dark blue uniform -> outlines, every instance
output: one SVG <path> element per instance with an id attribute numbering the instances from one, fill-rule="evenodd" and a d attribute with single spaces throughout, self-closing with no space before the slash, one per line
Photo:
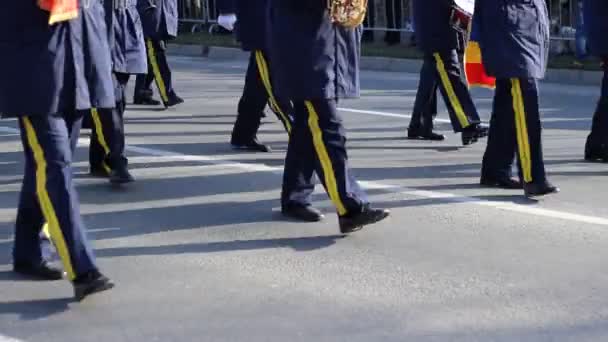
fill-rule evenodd
<path id="1" fill-rule="evenodd" d="M 486 0 L 476 0 L 475 20 L 480 29 L 480 44 L 483 63 L 489 75 L 497 78 L 488 145 L 484 156 L 482 170 L 482 183 L 510 179 L 511 166 L 517 149 L 519 155 L 520 177 L 527 195 L 541 195 L 558 190 L 547 182 L 542 152 L 538 91 L 538 79 L 544 77 L 549 49 L 549 18 L 545 0 L 508 0 L 504 1 Z"/>
<path id="2" fill-rule="evenodd" d="M 36 0 L 0 1 L 0 74 L 0 113 L 18 118 L 25 156 L 25 172 L 17 215 L 14 252 L 14 266 L 16 271 L 56 279 L 46 264 L 40 249 L 40 232 L 44 224 L 48 222 L 49 231 L 68 276 L 75 286 L 76 297 L 80 299 L 87 294 L 111 287 L 111 282 L 99 273 L 94 257 L 85 234 L 85 228 L 80 215 L 78 198 L 72 182 L 72 149 L 79 130 L 82 120 L 81 113 L 93 107 L 112 108 L 115 102 L 111 78 L 111 68 L 106 27 L 103 21 L 103 9 L 98 1 L 80 1 L 79 17 L 49 26 L 49 13 L 38 8 Z"/>
<path id="3" fill-rule="evenodd" d="M 127 166 L 128 162 L 124 152 L 125 145 L 124 126 L 124 113 L 126 105 L 125 90 L 130 74 L 146 74 L 147 70 L 146 52 L 141 21 L 136 5 L 136 0 L 104 0 L 104 6 L 114 73 L 113 77 L 116 101 L 116 106 L 113 110 L 101 109 L 93 109 L 87 117 L 92 121 L 90 125 L 92 129 L 91 140 L 89 152 L 89 160 L 92 174 L 104 176 L 110 175 L 111 182 L 125 182 L 132 181 L 132 176 L 128 173 Z M 150 1 L 145 11 L 153 10 L 153 5 Z"/>
<path id="4" fill-rule="evenodd" d="M 365 194 L 352 175 L 348 162 L 344 128 L 337 112 L 337 100 L 343 98 L 353 98 L 359 95 L 359 70 L 361 27 L 348 28 L 332 23 L 324 1 L 271 0 L 267 24 L 269 53 L 278 96 L 289 98 L 294 104 L 294 123 L 288 146 L 284 172 L 283 195 L 290 194 L 301 176 L 310 184 L 315 170 L 336 208 L 340 219 L 341 231 L 345 233 L 385 218 L 389 212 L 370 208 Z"/>
<path id="5" fill-rule="evenodd" d="M 166 56 L 166 47 L 167 41 L 174 39 L 178 33 L 178 15 L 177 0 L 151 0 L 154 5 L 153 10 L 149 10 L 149 0 L 137 0 L 144 31 L 148 62 L 148 70 L 147 75 L 138 75 L 136 79 L 134 101 L 137 104 L 147 104 L 156 103 L 152 98 L 152 93 L 151 84 L 155 80 L 162 101 L 165 107 L 173 106 L 184 101 L 175 93 L 172 83 L 172 76 Z"/>
<path id="6" fill-rule="evenodd" d="M 584 18 L 587 41 L 591 52 L 602 59 L 602 66 L 604 73 L 601 89 L 601 94 L 593 118 L 593 122 L 590 134 L 587 139 L 585 150 L 585 159 L 592 161 L 597 160 L 608 162 L 608 38 L 608 2 L 603 0 L 584 0 L 583 6 L 584 10 Z"/>
<path id="7" fill-rule="evenodd" d="M 462 76 L 459 54 L 464 51 L 465 39 L 464 34 L 451 25 L 450 18 L 452 0 L 414 0 L 413 7 L 417 44 L 424 54 L 424 61 L 420 74 L 420 79 L 408 136 L 413 137 L 419 136 L 424 138 L 432 134 L 432 122 L 436 112 L 436 90 L 440 89 L 449 112 L 451 122 L 455 132 L 463 132 L 463 143 L 468 144 L 475 141 L 479 137 L 484 135 L 485 131 L 479 129 L 480 118 L 473 102 L 466 83 Z"/>
<path id="8" fill-rule="evenodd" d="M 260 147 L 264 150 L 269 151 L 267 147 L 257 143 L 256 136 L 267 104 L 277 116 L 289 134 L 292 124 L 291 114 L 292 106 L 289 100 L 282 97 L 276 97 L 270 73 L 271 65 L 268 55 L 266 40 L 266 20 L 269 0 L 221 0 L 217 2 L 219 14 L 236 14 L 237 20 L 235 31 L 237 39 L 240 43 L 244 51 L 251 51 L 243 92 L 238 105 L 238 115 L 233 130 L 231 140 L 232 145 L 238 148 L 254 149 Z"/>
<path id="9" fill-rule="evenodd" d="M 251 54 L 242 95 L 238 105 L 238 115 L 232 132 L 231 143 L 235 148 L 253 150 L 269 151 L 270 149 L 257 141 L 257 135 L 264 109 L 268 105 L 284 126 L 288 134 L 291 134 L 293 123 L 293 106 L 287 98 L 276 96 L 270 71 L 271 67 L 266 41 L 266 20 L 268 16 L 269 0 L 225 0 L 217 2 L 220 14 L 236 14 L 238 20 L 235 28 L 237 39 L 241 44 L 244 51 L 251 51 Z M 314 189 L 314 184 L 310 176 L 297 176 L 289 190 L 282 195 L 282 208 L 284 212 L 295 207 L 308 207 L 310 203 L 310 195 Z"/>

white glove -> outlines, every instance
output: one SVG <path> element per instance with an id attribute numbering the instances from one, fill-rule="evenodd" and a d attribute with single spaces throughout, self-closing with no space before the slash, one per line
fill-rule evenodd
<path id="1" fill-rule="evenodd" d="M 235 14 L 231 13 L 232 14 L 223 14 L 218 16 L 218 24 L 228 30 L 231 31 L 234 29 L 234 25 L 237 20 L 237 19 Z"/>

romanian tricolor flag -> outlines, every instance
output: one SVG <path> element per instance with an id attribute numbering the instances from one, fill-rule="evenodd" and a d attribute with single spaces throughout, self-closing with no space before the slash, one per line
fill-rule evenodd
<path id="1" fill-rule="evenodd" d="M 495 89 L 495 78 L 488 76 L 483 65 L 481 51 L 479 43 L 480 35 L 479 28 L 475 24 L 475 20 L 472 21 L 470 38 L 465 51 L 464 60 L 466 80 L 471 87 L 475 86 Z"/>
<path id="2" fill-rule="evenodd" d="M 50 13 L 49 18 L 49 26 L 58 22 L 70 20 L 78 17 L 78 0 L 38 0 L 38 6 L 42 9 Z"/>

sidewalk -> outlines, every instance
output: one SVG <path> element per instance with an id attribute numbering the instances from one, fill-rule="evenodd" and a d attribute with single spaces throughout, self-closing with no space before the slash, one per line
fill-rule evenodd
<path id="1" fill-rule="evenodd" d="M 172 55 L 208 58 L 212 60 L 240 60 L 247 61 L 249 57 L 249 53 L 236 48 L 194 45 L 169 44 L 168 53 Z M 421 67 L 422 61 L 415 59 L 408 59 L 364 56 L 361 59 L 361 68 L 365 70 L 396 72 L 418 73 Z M 543 82 L 571 85 L 584 85 L 599 86 L 601 83 L 602 73 L 598 71 L 572 70 L 566 69 L 549 69 Z"/>
<path id="2" fill-rule="evenodd" d="M 213 46 L 170 44 L 168 50 L 170 55 L 207 58 L 215 60 L 240 60 L 247 61 L 249 57 L 249 53 L 236 48 Z M 361 68 L 365 70 L 418 73 L 422 64 L 422 60 L 410 59 L 362 56 L 361 59 Z M 572 70 L 561 69 L 548 69 L 544 82 L 575 85 L 601 85 L 602 73 L 598 71 Z"/>

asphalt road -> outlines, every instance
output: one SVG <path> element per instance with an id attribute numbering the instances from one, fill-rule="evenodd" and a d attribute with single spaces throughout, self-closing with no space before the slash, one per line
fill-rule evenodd
<path id="1" fill-rule="evenodd" d="M 286 220 L 279 214 L 279 196 L 286 135 L 270 112 L 258 136 L 275 150 L 271 154 L 235 153 L 228 144 L 245 68 L 241 62 L 218 62 L 172 57 L 176 87 L 187 103 L 170 110 L 129 105 L 127 114 L 128 152 L 136 183 L 120 189 L 110 187 L 106 181 L 87 177 L 87 130 L 83 134 L 75 165 L 82 210 L 102 270 L 118 283 L 116 288 L 79 303 L 72 302 L 72 290 L 69 282 L 32 282 L 10 273 L 12 236 L 22 169 L 21 149 L 14 121 L 0 121 L 0 341 L 252 341 L 608 341 L 608 248 L 607 165 L 583 163 L 583 148 L 599 89 L 542 84 L 541 103 L 544 120 L 544 151 L 550 178 L 563 192 L 536 202 L 523 199 L 522 192 L 478 187 L 480 163 L 486 142 L 462 148 L 459 135 L 451 133 L 445 109 L 441 103 L 438 128 L 448 134 L 445 142 L 407 141 L 404 137 L 415 95 L 417 74 L 362 72 L 363 98 L 340 103 L 349 138 L 348 145 L 353 168 L 376 205 L 392 208 L 390 219 L 348 237 L 340 236 L 335 213 L 320 185 L 314 203 L 328 215 L 323 223 L 309 224 Z M 492 93 L 486 89 L 473 91 L 482 117 L 488 118 Z"/>

